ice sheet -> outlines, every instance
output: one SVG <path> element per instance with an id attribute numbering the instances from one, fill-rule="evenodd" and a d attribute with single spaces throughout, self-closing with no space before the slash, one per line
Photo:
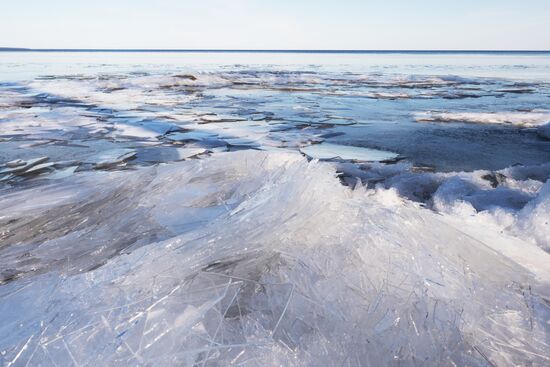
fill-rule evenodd
<path id="1" fill-rule="evenodd" d="M 86 173 L 75 184 L 62 180 L 34 193 L 33 203 L 3 196 L 0 205 L 10 205 L 10 218 L 27 218 L 74 201 L 75 195 L 98 198 L 115 194 L 117 202 L 105 201 L 109 217 L 101 217 L 99 226 L 89 221 L 71 232 L 72 242 L 119 238 L 134 224 L 141 232 L 153 228 L 165 238 L 148 240 L 128 254 L 111 258 L 100 268 L 79 274 L 72 264 L 73 256 L 50 265 L 49 271 L 17 276 L 0 288 L 0 347 L 3 363 L 12 365 L 64 363 L 69 360 L 76 365 L 180 364 L 331 365 L 385 365 L 390 364 L 415 365 L 419 359 L 429 365 L 546 365 L 548 361 L 548 279 L 516 262 L 513 251 L 504 256 L 468 234 L 472 227 L 464 220 L 459 226 L 386 190 L 351 189 L 339 184 L 334 165 L 314 161 L 309 163 L 297 154 L 251 151 L 220 154 L 211 158 L 122 173 Z M 26 256 L 42 263 L 59 249 L 61 254 L 70 254 L 60 241 L 65 236 L 61 233 Z M 54 236 L 54 231 L 40 231 L 42 224 L 34 221 L 25 243 L 44 233 Z M 530 257 L 547 262 L 549 254 L 530 246 Z M 491 244 L 509 240 L 508 236 L 491 231 Z M 80 218 L 92 215 L 94 208 L 80 208 Z M 140 191 L 117 189 L 140 182 Z M 67 228 L 70 217 L 64 216 L 58 226 Z M 544 193 L 539 202 L 546 206 L 549 200 Z M 522 239 L 515 237 L 516 247 L 521 248 Z M 28 267 L 28 260 L 15 266 Z M 121 213 L 115 218 L 113 205 Z M 117 222 L 116 228 L 104 220 Z"/>
<path id="2" fill-rule="evenodd" d="M 334 159 L 352 160 L 361 161 L 382 161 L 394 159 L 399 155 L 394 153 L 373 149 L 326 143 L 311 145 L 300 149 L 301 152 L 312 158 L 327 160 Z"/>
<path id="3" fill-rule="evenodd" d="M 424 112 L 416 114 L 416 120 L 420 122 L 464 122 L 488 124 L 507 124 L 520 127 L 534 127 L 546 124 L 550 121 L 550 111 L 544 110 L 539 111 L 525 112 L 482 112 Z"/>

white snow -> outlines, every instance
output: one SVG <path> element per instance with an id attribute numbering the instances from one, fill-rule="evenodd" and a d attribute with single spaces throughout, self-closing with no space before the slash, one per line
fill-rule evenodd
<path id="1" fill-rule="evenodd" d="M 438 112 L 432 111 L 415 113 L 415 119 L 419 122 L 462 122 L 486 124 L 508 124 L 520 127 L 534 127 L 544 125 L 550 121 L 550 111 L 546 110 L 539 110 L 530 112 Z"/>
<path id="2" fill-rule="evenodd" d="M 518 218 L 515 224 L 514 229 L 518 236 L 525 234 L 535 237 L 536 241 L 548 251 L 550 252 L 550 180 L 549 178 L 539 191 L 535 199 L 529 202 L 518 214 Z"/>

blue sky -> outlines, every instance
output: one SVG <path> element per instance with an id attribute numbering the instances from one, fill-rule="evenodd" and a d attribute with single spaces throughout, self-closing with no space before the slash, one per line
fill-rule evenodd
<path id="1" fill-rule="evenodd" d="M 272 49 L 541 49 L 550 50 L 550 0 L 341 0 L 337 1 L 311 0 L 96 0 L 0 0 L 0 46 L 43 48 L 221 48 Z"/>

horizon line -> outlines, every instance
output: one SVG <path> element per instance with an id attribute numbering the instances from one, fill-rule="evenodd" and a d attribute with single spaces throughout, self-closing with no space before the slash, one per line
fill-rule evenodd
<path id="1" fill-rule="evenodd" d="M 244 53 L 248 52 L 257 53 L 550 53 L 550 50 L 522 50 L 518 49 L 508 50 L 466 49 L 440 49 L 442 50 L 432 49 L 171 49 L 159 48 L 161 49 L 135 48 L 120 49 L 112 48 L 31 48 L 9 47 L 0 47 L 0 52 L 10 51 L 15 52 L 192 52 L 196 53 L 203 52 L 225 52 Z"/>

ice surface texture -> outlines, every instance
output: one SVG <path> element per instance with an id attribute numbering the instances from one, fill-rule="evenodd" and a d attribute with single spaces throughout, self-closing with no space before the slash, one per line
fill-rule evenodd
<path id="1" fill-rule="evenodd" d="M 359 178 L 368 187 L 394 191 L 400 197 L 417 202 L 441 214 L 449 215 L 482 227 L 491 225 L 495 231 L 505 231 L 550 252 L 550 230 L 547 192 L 550 178 L 550 163 L 534 166 L 515 166 L 496 171 L 480 170 L 469 172 L 435 172 L 417 167 L 403 161 L 396 164 L 364 163 L 360 164 L 340 163 L 338 167 L 346 183 L 353 186 Z M 502 244 L 488 241 L 489 246 L 496 245 L 498 251 L 502 251 Z M 476 238 L 483 233 L 492 231 L 481 230 L 474 234 Z"/>
<path id="2" fill-rule="evenodd" d="M 339 184 L 334 164 L 307 160 L 298 154 L 250 151 L 219 154 L 213 157 L 123 172 L 93 172 L 77 174 L 77 180 L 60 180 L 35 190 L 30 201 L 16 195 L 1 196 L 3 219 L 10 227 L 23 220 L 27 229 L 13 249 L 34 242 L 40 245 L 19 256 L 16 267 L 28 267 L 35 259 L 49 267 L 32 276 L 21 274 L 0 287 L 0 359 L 5 366 L 45 365 L 372 365 L 450 365 L 487 366 L 522 365 L 545 366 L 550 363 L 549 278 L 516 263 L 513 254 L 505 256 L 468 234 L 469 224 L 436 214 L 381 187 L 368 191 L 362 184 L 353 189 Z M 147 241 L 130 252 L 113 258 L 103 252 L 103 241 L 116 241 L 124 249 L 124 244 Z M 89 272 L 74 274 L 73 261 L 79 262 L 79 254 L 94 248 L 88 260 L 106 264 Z M 531 215 L 548 215 L 548 183 L 537 199 L 528 204 Z M 512 240 L 519 249 L 524 241 L 496 231 L 491 233 L 493 245 Z M 80 197 L 93 197 L 89 207 L 79 207 L 77 217 L 69 214 Z M 56 230 L 41 218 L 62 211 Z M 548 263 L 548 254 L 536 247 L 533 256 Z M 146 235 L 153 229 L 161 239 Z"/>
<path id="3" fill-rule="evenodd" d="M 434 111 L 419 113 L 416 116 L 416 120 L 420 122 L 465 122 L 487 124 L 506 124 L 523 127 L 535 127 L 547 124 L 550 120 L 550 111 L 546 110 L 536 110 L 538 111 L 524 112 L 500 112 L 502 113 L 486 112 L 481 113 L 479 112 L 444 113 L 432 112 Z"/>
<path id="4" fill-rule="evenodd" d="M 540 164 L 550 160 L 550 151 L 545 124 L 550 120 L 547 103 L 550 90 L 548 81 L 521 81 L 496 78 L 399 74 L 388 71 L 381 73 L 316 69 L 296 70 L 288 66 L 255 67 L 249 65 L 216 67 L 212 70 L 193 71 L 193 75 L 141 67 L 146 71 L 130 72 L 130 67 L 111 74 L 95 73 L 93 63 L 80 74 L 43 76 L 34 79 L 0 83 L 0 140 L 5 148 L 0 148 L 0 162 L 46 156 L 54 163 L 68 158 L 84 161 L 105 150 L 138 148 L 157 145 L 190 145 L 210 151 L 249 149 L 288 149 L 297 151 L 312 144 L 324 143 L 374 149 L 399 154 L 419 165 L 429 165 L 441 170 L 501 169 L 516 163 L 527 165 Z"/>
<path id="5" fill-rule="evenodd" d="M 0 63 L 0 366 L 127 366 L 328 365 L 343 366 L 550 366 L 550 289 L 550 146 L 548 129 L 550 85 L 550 56 L 383 56 L 305 56 L 295 65 L 274 56 L 234 55 L 165 55 L 2 53 Z"/>
<path id="6" fill-rule="evenodd" d="M 342 159 L 347 160 L 370 161 L 384 161 L 397 158 L 398 154 L 372 149 L 348 146 L 325 143 L 313 145 L 301 149 L 301 152 L 313 158 L 320 159 Z"/>

